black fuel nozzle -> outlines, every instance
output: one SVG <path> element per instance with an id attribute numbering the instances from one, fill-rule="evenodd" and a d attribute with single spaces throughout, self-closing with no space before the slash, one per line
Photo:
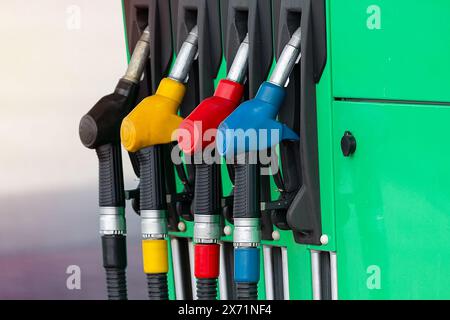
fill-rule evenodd
<path id="1" fill-rule="evenodd" d="M 125 75 L 119 81 L 113 93 L 101 98 L 95 105 L 81 120 L 79 126 L 79 134 L 81 141 L 87 148 L 96 149 L 99 162 L 99 195 L 100 217 L 100 233 L 102 237 L 103 259 L 103 264 L 106 271 L 107 281 L 108 298 L 115 300 L 127 300 L 126 276 L 125 272 L 127 264 L 126 243 L 125 198 L 120 140 L 120 128 L 122 120 L 135 106 L 140 80 L 150 52 L 150 35 L 148 26 L 143 32 L 135 48 Z"/>

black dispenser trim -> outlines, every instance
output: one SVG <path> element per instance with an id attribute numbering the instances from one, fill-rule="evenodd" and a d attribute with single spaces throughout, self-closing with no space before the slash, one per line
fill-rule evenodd
<path id="1" fill-rule="evenodd" d="M 276 52 L 279 57 L 284 46 L 289 40 L 293 32 L 301 25 L 302 31 L 301 50 L 302 54 L 300 65 L 296 66 L 290 78 L 290 83 L 287 89 L 287 96 L 279 114 L 280 121 L 286 124 L 299 134 L 300 142 L 285 142 L 280 145 L 280 154 L 283 171 L 284 188 L 286 193 L 296 193 L 286 213 L 288 226 L 293 230 L 295 240 L 299 243 L 320 245 L 320 237 L 322 233 L 321 216 L 318 153 L 317 119 L 316 106 L 316 83 L 320 80 L 326 61 L 327 54 L 326 45 L 325 0 L 273 0 L 274 8 L 275 26 L 277 26 L 276 41 Z"/>

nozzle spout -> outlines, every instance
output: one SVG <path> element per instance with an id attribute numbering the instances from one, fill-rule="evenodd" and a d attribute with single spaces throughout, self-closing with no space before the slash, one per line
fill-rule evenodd
<path id="1" fill-rule="evenodd" d="M 181 48 L 177 55 L 175 62 L 169 75 L 169 79 L 170 78 L 183 83 L 187 82 L 190 69 L 193 62 L 197 56 L 198 48 L 198 29 L 197 24 L 189 33 L 186 39 L 183 43 Z"/>
<path id="2" fill-rule="evenodd" d="M 146 64 L 148 60 L 150 51 L 150 30 L 148 25 L 143 32 L 141 36 L 136 45 L 129 63 L 126 73 L 123 78 L 137 84 L 140 80 Z"/>
<path id="3" fill-rule="evenodd" d="M 249 52 L 249 39 L 248 32 L 246 36 L 240 45 L 232 64 L 227 75 L 227 80 L 233 81 L 238 83 L 242 83 L 245 77 L 247 71 Z"/>
<path id="4" fill-rule="evenodd" d="M 289 41 L 284 48 L 277 62 L 274 70 L 269 80 L 270 83 L 283 87 L 287 85 L 289 77 L 295 65 L 299 60 L 301 56 L 301 28 L 299 27 L 294 33 Z"/>

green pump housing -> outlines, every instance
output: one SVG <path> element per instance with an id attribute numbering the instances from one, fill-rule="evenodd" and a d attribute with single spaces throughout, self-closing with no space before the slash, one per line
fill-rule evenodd
<path id="1" fill-rule="evenodd" d="M 326 29 L 326 61 L 316 85 L 317 132 L 320 200 L 321 245 L 296 243 L 292 230 L 281 230 L 274 226 L 273 240 L 262 240 L 261 279 L 259 285 L 259 299 L 450 299 L 450 110 L 450 23 L 450 2 L 445 0 L 420 1 L 410 0 L 310 0 L 324 2 L 324 18 Z M 170 232 L 172 249 L 185 250 L 185 254 L 170 262 L 169 285 L 170 299 L 196 298 L 191 279 L 181 279 L 179 263 L 185 264 L 183 268 L 192 270 L 189 249 L 192 244 L 193 222 L 181 219 L 184 231 Z M 223 278 L 219 283 L 219 299 L 232 299 L 231 254 L 233 225 L 227 222 L 231 234 L 223 237 Z M 227 195 L 233 190 L 225 165 L 222 169 L 223 194 Z M 214 83 L 226 77 L 226 61 L 224 57 Z M 272 179 L 270 186 L 272 201 L 280 196 Z M 280 2 L 296 3 L 304 0 L 271 0 L 271 10 Z M 171 10 L 175 10 L 178 1 L 170 1 Z M 272 10 L 272 26 L 278 22 Z M 142 4 L 155 2 L 140 0 Z M 172 20 L 172 33 L 176 29 Z M 125 10 L 128 0 L 123 0 Z"/>

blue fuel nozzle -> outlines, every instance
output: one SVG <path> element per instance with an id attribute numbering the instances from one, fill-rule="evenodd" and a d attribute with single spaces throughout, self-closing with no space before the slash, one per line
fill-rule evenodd
<path id="1" fill-rule="evenodd" d="M 293 34 L 283 50 L 268 82 L 264 82 L 260 87 L 255 98 L 243 103 L 219 125 L 217 135 L 216 143 L 217 149 L 220 155 L 228 157 L 232 157 L 241 153 L 246 153 L 264 150 L 273 147 L 284 140 L 299 140 L 299 136 L 287 126 L 277 121 L 276 117 L 285 97 L 285 92 L 284 87 L 287 86 L 289 77 L 295 65 L 300 61 L 301 55 L 301 28 L 299 27 Z"/>
<path id="2" fill-rule="evenodd" d="M 299 136 L 287 126 L 277 121 L 276 118 L 280 107 L 283 102 L 285 95 L 285 91 L 283 87 L 269 82 L 264 82 L 260 87 L 255 98 L 243 103 L 219 125 L 217 136 L 217 149 L 220 155 L 225 156 L 232 156 L 237 154 L 264 150 L 272 147 L 284 140 L 298 140 Z"/>

